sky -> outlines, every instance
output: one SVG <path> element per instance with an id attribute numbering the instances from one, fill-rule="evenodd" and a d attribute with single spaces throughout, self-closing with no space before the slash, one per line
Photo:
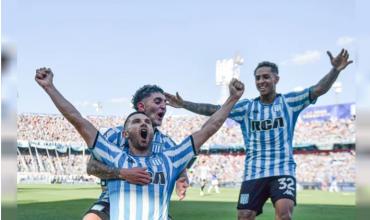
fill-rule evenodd
<path id="1" fill-rule="evenodd" d="M 369 93 L 367 84 L 370 80 L 368 74 L 369 68 L 364 64 L 369 56 L 367 51 L 359 49 L 359 43 L 369 45 L 369 37 L 362 25 L 369 20 L 364 6 L 353 1 L 338 0 L 318 1 L 240 1 L 136 1 L 56 1 L 36 0 L 30 1 L 20 0 L 16 1 L 2 0 L 2 36 L 9 42 L 15 42 L 17 54 L 17 63 L 13 70 L 16 74 L 18 103 L 17 107 L 18 113 L 58 113 L 50 99 L 34 80 L 35 70 L 40 67 L 50 67 L 54 73 L 54 84 L 65 97 L 74 104 L 83 115 L 126 115 L 132 112 L 130 101 L 136 90 L 146 84 L 157 84 L 170 94 L 178 91 L 183 98 L 190 101 L 216 104 L 221 94 L 220 87 L 215 85 L 216 61 L 220 59 L 230 59 L 238 52 L 245 60 L 240 69 L 240 80 L 245 83 L 246 88 L 243 98 L 252 98 L 259 96 L 254 83 L 253 71 L 258 63 L 265 60 L 278 63 L 280 80 L 277 86 L 278 93 L 287 93 L 298 87 L 305 88 L 315 84 L 331 70 L 331 64 L 326 53 L 327 49 L 336 55 L 343 48 L 347 48 L 354 63 L 341 73 L 337 81 L 342 84 L 342 92 L 336 95 L 333 89 L 318 99 L 316 106 L 344 103 L 356 102 L 356 93 Z M 168 114 L 190 114 L 184 110 L 168 108 Z M 98 101 L 103 108 L 97 113 L 94 105 Z"/>

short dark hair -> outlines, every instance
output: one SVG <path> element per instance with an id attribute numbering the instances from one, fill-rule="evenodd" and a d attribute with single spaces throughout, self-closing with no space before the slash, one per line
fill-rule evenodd
<path id="1" fill-rule="evenodd" d="M 142 114 L 146 116 L 143 112 L 140 112 L 136 111 L 131 113 L 126 117 L 126 119 L 124 123 L 124 130 L 126 130 L 127 123 L 130 117 L 131 117 L 138 114 Z"/>
<path id="2" fill-rule="evenodd" d="M 137 104 L 145 98 L 149 97 L 151 94 L 159 92 L 160 93 L 164 94 L 164 93 L 163 89 L 156 85 L 144 85 L 144 86 L 137 90 L 134 95 L 131 101 L 135 110 L 138 110 Z"/>
<path id="3" fill-rule="evenodd" d="M 256 74 L 257 69 L 261 68 L 262 67 L 269 67 L 271 68 L 271 72 L 278 74 L 278 66 L 274 63 L 267 61 L 262 61 L 264 62 L 260 62 L 257 66 L 254 71 L 254 74 Z"/>

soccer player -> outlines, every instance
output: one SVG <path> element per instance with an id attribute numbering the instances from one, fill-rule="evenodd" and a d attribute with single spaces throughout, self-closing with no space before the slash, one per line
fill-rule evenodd
<path id="1" fill-rule="evenodd" d="M 204 190 L 207 184 L 208 175 L 209 171 L 209 169 L 208 165 L 207 165 L 205 160 L 203 160 L 200 165 L 199 168 L 199 172 L 201 185 L 200 186 L 200 196 L 204 196 Z"/>
<path id="2" fill-rule="evenodd" d="M 219 183 L 216 173 L 212 173 L 211 176 L 211 184 L 208 189 L 208 193 L 211 193 L 212 188 L 214 188 L 216 193 L 220 194 L 218 193 L 220 193 L 219 188 Z"/>
<path id="3" fill-rule="evenodd" d="M 233 106 L 239 99 L 244 91 L 244 85 L 238 80 L 232 80 L 229 86 L 230 96 L 217 112 L 210 117 L 200 130 L 187 137 L 181 144 L 158 153 L 153 153 L 150 148 L 154 133 L 153 125 L 150 118 L 143 113 L 137 112 L 129 115 L 124 124 L 124 133 L 127 140 L 128 149 L 124 150 L 111 143 L 87 120 L 81 116 L 77 109 L 60 94 L 53 84 L 53 74 L 50 69 L 42 68 L 36 71 L 35 79 L 50 97 L 58 109 L 63 115 L 75 128 L 83 138 L 95 157 L 108 165 L 119 168 L 145 167 L 150 176 L 150 183 L 146 185 L 132 184 L 126 181 L 118 180 L 109 180 L 108 185 L 110 197 L 110 213 L 112 219 L 168 219 L 168 206 L 171 194 L 174 187 L 175 181 L 187 164 L 199 150 L 202 144 L 220 128 L 230 112 Z"/>
<path id="4" fill-rule="evenodd" d="M 97 160 L 92 155 L 87 167 L 87 173 L 101 178 L 102 192 L 99 198 L 89 209 L 85 214 L 83 220 L 104 220 L 109 219 L 109 195 L 106 184 L 106 180 L 111 179 L 124 179 L 129 182 L 135 184 L 149 184 L 149 174 L 142 168 L 121 169 L 117 168 L 112 168 Z M 143 112 L 150 118 L 155 129 L 151 148 L 153 152 L 158 153 L 168 148 L 173 147 L 176 145 L 172 140 L 157 129 L 161 124 L 166 112 L 166 101 L 163 90 L 159 87 L 155 85 L 145 85 L 136 91 L 136 92 L 132 99 L 132 103 L 136 111 Z M 108 129 L 104 135 L 109 141 L 124 150 L 125 139 L 122 125 L 117 127 Z M 186 170 L 183 171 L 176 183 L 176 192 L 180 199 L 180 200 L 184 198 L 188 182 Z"/>
<path id="5" fill-rule="evenodd" d="M 239 123 L 241 128 L 246 149 L 245 168 L 244 177 L 239 197 L 238 206 L 238 219 L 253 219 L 262 212 L 263 206 L 267 199 L 271 198 L 275 208 L 275 219 L 291 219 L 293 210 L 296 203 L 296 186 L 295 171 L 296 165 L 293 158 L 293 148 L 292 143 L 295 124 L 300 112 L 310 104 L 315 103 L 318 97 L 326 93 L 338 77 L 340 72 L 353 62 L 348 60 L 349 56 L 347 50 L 342 49 L 340 53 L 335 57 L 328 51 L 328 55 L 330 59 L 332 66 L 331 70 L 315 85 L 298 92 L 292 92 L 285 94 L 280 94 L 276 92 L 276 86 L 279 81 L 279 76 L 277 64 L 266 62 L 259 63 L 254 72 L 255 80 L 255 84 L 260 94 L 258 98 L 240 100 L 233 108 L 229 117 Z M 166 98 L 173 107 L 184 108 L 193 112 L 204 115 L 211 115 L 221 106 L 206 104 L 201 104 L 185 101 L 178 95 L 166 94 Z"/>

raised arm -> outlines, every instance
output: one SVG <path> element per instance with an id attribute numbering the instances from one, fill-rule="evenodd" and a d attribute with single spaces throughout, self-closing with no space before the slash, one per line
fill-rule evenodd
<path id="1" fill-rule="evenodd" d="M 230 95 L 226 101 L 221 107 L 221 108 L 214 113 L 205 123 L 200 130 L 192 134 L 194 143 L 194 146 L 198 152 L 200 148 L 213 134 L 214 134 L 218 131 L 225 121 L 229 114 L 232 108 L 242 95 L 244 91 L 244 84 L 236 79 L 234 79 L 230 82 L 229 87 Z"/>
<path id="2" fill-rule="evenodd" d="M 57 108 L 64 117 L 75 127 L 78 132 L 84 139 L 88 147 L 92 147 L 93 145 L 98 131 L 97 130 L 92 123 L 87 120 L 83 118 L 79 111 L 66 99 L 62 95 L 55 87 L 53 83 L 53 73 L 50 68 L 41 68 L 36 70 L 35 80 L 45 91 L 49 96 Z"/>
<path id="3" fill-rule="evenodd" d="M 198 114 L 209 116 L 216 112 L 217 110 L 221 108 L 221 106 L 220 105 L 216 105 L 200 103 L 195 103 L 188 101 L 183 100 L 181 96 L 180 96 L 177 92 L 175 97 L 174 95 L 167 93 L 165 93 L 166 99 L 169 105 L 175 108 L 183 108 L 195 113 Z"/>
<path id="4" fill-rule="evenodd" d="M 334 58 L 328 50 L 327 53 L 330 59 L 332 66 L 332 68 L 329 73 L 324 76 L 316 85 L 312 87 L 312 89 L 310 93 L 310 99 L 313 100 L 326 93 L 331 87 L 337 78 L 340 72 L 353 62 L 354 61 L 348 61 L 349 55 L 347 50 L 343 49 L 342 49 L 340 53 L 335 57 Z"/>

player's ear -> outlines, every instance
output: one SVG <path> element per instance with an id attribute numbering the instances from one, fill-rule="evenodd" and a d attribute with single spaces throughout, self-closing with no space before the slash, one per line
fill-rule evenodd
<path id="1" fill-rule="evenodd" d="M 140 112 L 144 112 L 145 108 L 145 106 L 143 102 L 138 102 L 137 105 L 137 110 Z"/>
<path id="2" fill-rule="evenodd" d="M 129 134 L 127 130 L 123 131 L 123 134 L 124 138 L 128 139 L 129 138 Z"/>
<path id="3" fill-rule="evenodd" d="M 274 76 L 275 80 L 275 84 L 277 84 L 278 83 L 280 78 L 279 79 L 279 75 L 275 74 L 275 78 Z"/>

